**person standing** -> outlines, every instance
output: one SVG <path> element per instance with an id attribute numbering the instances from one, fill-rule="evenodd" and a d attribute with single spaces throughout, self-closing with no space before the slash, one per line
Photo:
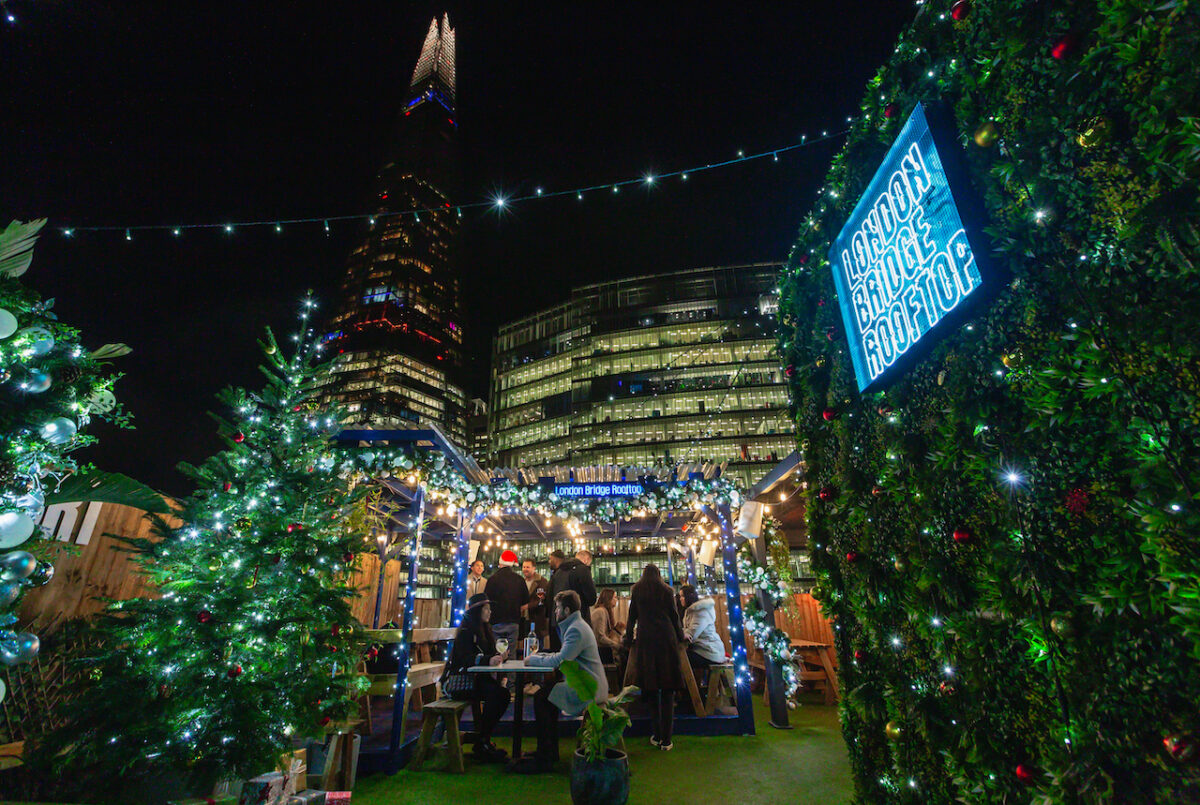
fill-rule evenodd
<path id="1" fill-rule="evenodd" d="M 575 558 L 563 560 L 554 573 L 550 581 L 550 595 L 555 598 L 558 593 L 568 590 L 576 592 L 581 602 L 581 617 L 585 625 L 591 625 L 591 614 L 590 609 L 596 602 L 597 596 L 591 573 L 592 554 L 586 550 L 581 550 L 576 553 Z M 556 623 L 550 632 L 551 648 L 557 651 L 561 646 L 561 637 Z"/>
<path id="2" fill-rule="evenodd" d="M 511 550 L 506 550 L 501 554 L 500 567 L 486 582 L 485 593 L 492 606 L 492 630 L 497 640 L 506 639 L 509 646 L 515 648 L 520 637 L 519 628 L 522 608 L 529 602 L 529 594 L 525 582 L 515 569 L 517 562 L 517 554 Z"/>
<path id="3" fill-rule="evenodd" d="M 468 599 L 485 592 L 486 580 L 483 576 L 484 568 L 484 561 L 477 559 L 470 564 L 470 571 L 466 581 L 466 595 Z"/>
<path id="4" fill-rule="evenodd" d="M 476 739 L 473 751 L 475 757 L 486 762 L 498 762 L 506 758 L 506 753 L 491 742 L 491 734 L 510 703 L 510 692 L 491 674 L 467 674 L 466 669 L 472 666 L 486 664 L 499 665 L 505 656 L 498 652 L 490 625 L 491 607 L 485 595 L 477 594 L 470 599 L 463 619 L 455 635 L 450 656 L 445 665 L 441 681 L 443 691 L 448 693 L 448 697 L 457 700 L 478 701 L 482 703 L 482 714 L 476 729 Z M 456 686 L 461 682 L 463 687 Z"/>
<path id="5" fill-rule="evenodd" d="M 672 737 L 675 693 L 684 687 L 678 650 L 684 639 L 672 589 L 663 582 L 659 568 L 654 564 L 647 564 L 639 581 L 631 589 L 627 624 L 623 643 L 626 649 L 636 649 L 636 653 L 630 657 L 627 683 L 636 684 L 642 691 L 642 699 L 650 705 L 652 731 L 651 744 L 665 751 L 673 749 Z"/>
<path id="6" fill-rule="evenodd" d="M 580 615 L 581 602 L 576 592 L 567 590 L 554 596 L 554 616 L 563 637 L 561 650 L 551 654 L 539 654 L 524 658 L 525 666 L 556 669 L 566 660 L 575 660 L 583 671 L 596 679 L 597 688 L 593 702 L 605 702 L 608 698 L 607 680 L 599 655 L 594 633 Z M 583 713 L 590 703 L 581 699 L 564 681 L 558 681 L 539 690 L 534 701 L 537 736 L 537 750 L 534 758 L 524 758 L 511 768 L 520 773 L 539 773 L 553 770 L 559 759 L 558 717 L 560 711 L 569 716 L 577 716 Z"/>
<path id="7" fill-rule="evenodd" d="M 531 631 L 538 639 L 540 645 L 548 648 L 548 614 L 549 582 L 537 573 L 535 561 L 529 557 L 522 561 L 522 575 L 529 593 L 529 600 L 525 610 L 525 616 L 530 624 Z"/>

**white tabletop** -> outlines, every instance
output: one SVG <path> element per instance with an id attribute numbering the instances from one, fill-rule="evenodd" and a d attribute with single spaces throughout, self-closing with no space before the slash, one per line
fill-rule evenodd
<path id="1" fill-rule="evenodd" d="M 543 666 L 526 666 L 523 660 L 509 660 L 497 665 L 485 665 L 468 667 L 466 670 L 473 673 L 496 672 L 513 673 L 531 673 L 542 674 L 551 673 L 556 669 Z"/>

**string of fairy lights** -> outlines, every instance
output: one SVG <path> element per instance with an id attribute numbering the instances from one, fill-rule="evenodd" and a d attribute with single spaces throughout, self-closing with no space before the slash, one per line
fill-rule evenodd
<path id="1" fill-rule="evenodd" d="M 639 186 L 649 189 L 661 186 L 672 179 L 684 184 L 694 175 L 760 160 L 779 161 L 781 155 L 839 138 L 849 133 L 853 118 L 846 117 L 846 127 L 835 131 L 824 130 L 816 137 L 801 136 L 799 140 L 783 146 L 748 154 L 740 149 L 735 157 L 662 173 L 645 173 L 637 177 L 554 190 L 537 185 L 533 191 L 519 195 L 509 195 L 499 192 L 486 199 L 453 206 L 433 207 L 427 206 L 396 210 L 319 215 L 306 217 L 270 218 L 166 224 L 142 223 L 90 225 L 64 225 L 58 229 L 64 238 L 74 238 L 83 233 L 123 233 L 125 240 L 132 241 L 137 233 L 163 232 L 179 239 L 185 232 L 200 230 L 220 231 L 227 235 L 246 229 L 271 229 L 280 234 L 287 227 L 317 225 L 329 234 L 336 223 L 365 223 L 372 225 L 392 219 L 410 217 L 418 223 L 421 215 L 443 214 L 452 208 L 457 218 L 469 211 L 502 211 L 526 202 L 573 198 L 579 201 L 598 194 L 619 195 L 623 188 Z"/>

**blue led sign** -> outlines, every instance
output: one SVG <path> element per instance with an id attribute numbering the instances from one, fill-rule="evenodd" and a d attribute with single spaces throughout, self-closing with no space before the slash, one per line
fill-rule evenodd
<path id="1" fill-rule="evenodd" d="M 603 482 L 599 483 L 587 483 L 555 484 L 554 491 L 558 496 L 568 498 L 591 497 L 629 497 L 642 494 L 644 490 L 641 483 L 633 482 Z"/>
<path id="2" fill-rule="evenodd" d="M 942 127 L 934 111 L 922 104 L 915 108 L 831 248 L 829 255 L 859 391 L 876 390 L 918 354 L 917 344 L 928 347 L 939 324 L 943 323 L 985 284 L 979 260 L 988 253 L 978 226 L 964 226 L 962 211 L 970 197 L 953 159 L 959 154 L 952 140 L 941 135 Z"/>

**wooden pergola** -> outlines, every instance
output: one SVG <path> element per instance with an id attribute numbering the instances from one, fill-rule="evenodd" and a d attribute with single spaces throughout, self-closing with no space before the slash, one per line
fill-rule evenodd
<path id="1" fill-rule="evenodd" d="M 542 517 L 536 509 L 511 507 L 478 511 L 437 505 L 438 490 L 392 477 L 381 481 L 390 495 L 391 527 L 407 536 L 399 548 L 408 555 L 408 569 L 400 635 L 412 636 L 421 544 L 428 540 L 454 540 L 453 577 L 450 599 L 450 625 L 457 628 L 465 610 L 470 541 L 483 524 L 509 542 L 572 538 L 538 521 Z M 736 551 L 747 537 L 738 535 L 730 504 L 715 502 L 608 519 L 572 516 L 573 520 L 611 528 L 605 539 L 661 540 L 678 545 L 686 543 L 685 530 L 701 515 L 718 531 L 735 680 L 736 715 L 692 719 L 676 726 L 681 734 L 754 734 L 755 729 Z M 448 465 L 474 484 L 505 483 L 551 485 L 578 498 L 619 497 L 632 494 L 644 484 L 681 484 L 696 478 L 710 480 L 720 476 L 720 466 L 706 465 L 691 473 L 672 468 L 652 477 L 644 475 L 630 481 L 618 467 L 554 468 L 552 476 L 534 475 L 525 470 L 483 470 L 472 458 L 458 450 L 438 429 L 430 427 L 401 430 L 346 430 L 337 440 L 369 449 L 385 446 L 440 452 Z M 399 650 L 400 667 L 395 687 L 391 731 L 384 767 L 391 771 L 405 764 L 415 739 L 402 743 L 410 647 L 405 636 Z M 779 670 L 768 668 L 768 683 L 772 689 L 772 725 L 787 726 L 787 712 Z M 752 490 L 752 495 L 769 493 L 797 468 L 794 453 Z M 382 577 L 390 540 L 379 540 Z M 694 555 L 682 550 L 690 578 L 694 581 Z M 376 628 L 382 584 L 377 591 Z M 761 562 L 766 547 L 755 546 Z"/>

